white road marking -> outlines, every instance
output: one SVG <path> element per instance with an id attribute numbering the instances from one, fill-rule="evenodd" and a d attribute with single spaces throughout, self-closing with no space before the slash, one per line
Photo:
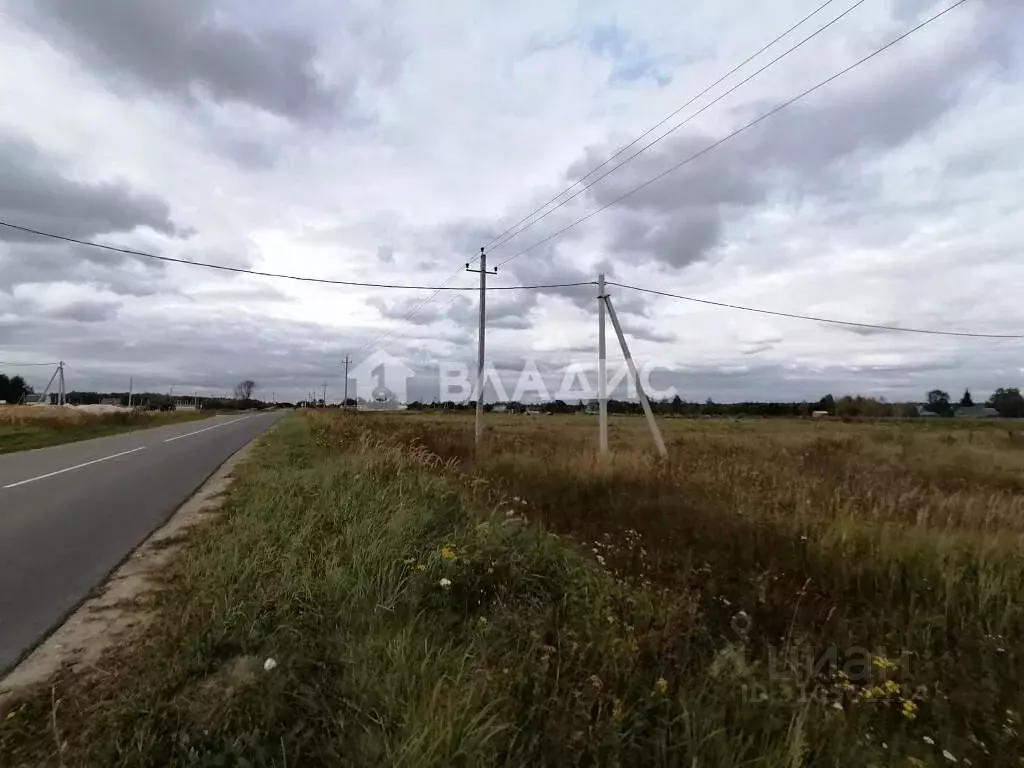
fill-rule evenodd
<path id="1" fill-rule="evenodd" d="M 4 485 L 2 489 L 9 489 L 72 471 L 140 451 L 146 448 L 142 446 L 115 454 L 59 470 L 21 481 Z"/>
<path id="2" fill-rule="evenodd" d="M 191 432 L 181 435 L 166 439 L 162 442 L 167 443 L 215 429 L 235 423 L 250 417 L 248 415 L 235 419 Z"/>

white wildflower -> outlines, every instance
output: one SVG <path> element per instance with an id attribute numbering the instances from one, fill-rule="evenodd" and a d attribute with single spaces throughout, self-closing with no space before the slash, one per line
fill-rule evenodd
<path id="1" fill-rule="evenodd" d="M 947 750 L 943 750 L 942 754 L 944 758 L 948 761 L 953 763 L 957 762 L 956 758 Z"/>
<path id="2" fill-rule="evenodd" d="M 440 586 L 445 589 L 450 588 L 452 583 L 450 579 L 446 578 L 441 578 L 439 582 Z"/>
<path id="3" fill-rule="evenodd" d="M 924 743 L 930 746 L 932 746 L 935 744 L 934 739 L 928 736 L 924 736 L 923 739 Z"/>
<path id="4" fill-rule="evenodd" d="M 275 659 L 269 656 L 265 661 L 263 667 L 265 671 L 269 672 L 277 667 L 277 663 Z"/>

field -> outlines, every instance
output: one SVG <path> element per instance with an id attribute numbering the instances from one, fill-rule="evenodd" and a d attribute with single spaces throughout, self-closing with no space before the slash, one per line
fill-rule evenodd
<path id="1" fill-rule="evenodd" d="M 45 447 L 115 434 L 122 432 L 209 417 L 209 412 L 135 412 L 127 410 L 108 413 L 95 413 L 68 407 L 46 406 L 0 406 L 0 454 Z"/>
<path id="2" fill-rule="evenodd" d="M 1024 433 L 1017 424 L 942 421 L 850 423 L 785 420 L 664 420 L 669 461 L 653 457 L 642 419 L 612 419 L 613 457 L 596 457 L 593 418 L 491 416 L 482 453 L 474 453 L 472 420 L 461 416 L 315 413 L 284 420 L 238 474 L 221 516 L 194 534 L 159 592 L 142 602 L 154 616 L 144 638 L 109 653 L 97 670 L 69 672 L 45 689 L 7 706 L 0 727 L 0 765 L 498 766 L 1021 766 L 1024 669 Z"/>

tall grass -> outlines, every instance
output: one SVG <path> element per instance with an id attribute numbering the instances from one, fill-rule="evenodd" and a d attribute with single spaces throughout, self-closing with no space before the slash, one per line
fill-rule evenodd
<path id="1" fill-rule="evenodd" d="M 471 421 L 448 418 L 319 414 L 285 421 L 237 477 L 223 515 L 195 536 L 155 600 L 156 617 L 145 639 L 107 656 L 100 674 L 70 674 L 7 709 L 0 730 L 0 763 L 7 765 L 551 765 L 824 766 L 1017 765 L 1024 748 L 1020 734 L 1024 567 L 1019 516 L 1021 454 L 1005 431 L 781 422 L 671 422 L 669 461 L 652 458 L 636 420 L 614 420 L 612 458 L 593 455 L 593 422 L 586 419 L 492 419 L 483 454 L 474 453 Z"/>

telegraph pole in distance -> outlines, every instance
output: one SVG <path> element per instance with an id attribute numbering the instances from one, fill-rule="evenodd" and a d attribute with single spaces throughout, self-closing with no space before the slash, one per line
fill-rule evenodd
<path id="1" fill-rule="evenodd" d="M 344 396 L 342 407 L 343 409 L 347 408 L 348 392 L 348 377 L 350 358 L 347 353 L 343 362 L 345 366 Z"/>
<path id="2" fill-rule="evenodd" d="M 475 428 L 475 443 L 478 450 L 480 448 L 482 433 L 482 427 L 484 383 L 485 341 L 486 300 L 486 277 L 488 273 L 485 248 L 480 247 L 480 269 L 471 269 L 467 261 L 466 266 L 466 271 L 478 273 L 480 277 L 478 348 L 478 365 Z M 496 268 L 489 274 L 498 274 Z"/>

